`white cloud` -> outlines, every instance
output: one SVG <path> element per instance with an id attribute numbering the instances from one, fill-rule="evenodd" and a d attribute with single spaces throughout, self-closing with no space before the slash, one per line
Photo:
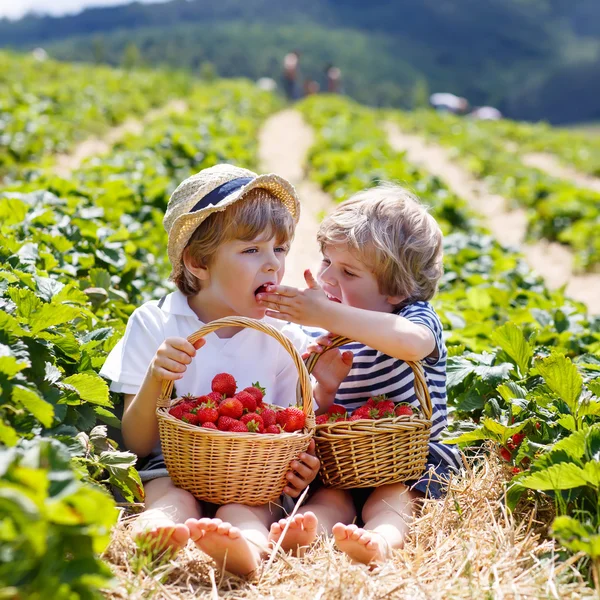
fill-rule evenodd
<path id="1" fill-rule="evenodd" d="M 87 7 L 94 6 L 111 6 L 130 3 L 131 0 L 16 0 L 0 0 L 0 18 L 5 17 L 12 19 L 17 19 L 29 12 L 54 15 L 73 14 L 79 12 Z M 142 2 L 156 2 L 161 0 L 139 0 Z"/>

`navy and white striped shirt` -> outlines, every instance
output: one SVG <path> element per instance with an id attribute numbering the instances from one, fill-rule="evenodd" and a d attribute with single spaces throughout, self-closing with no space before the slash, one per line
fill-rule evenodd
<path id="1" fill-rule="evenodd" d="M 336 402 L 346 407 L 350 411 L 362 405 L 372 396 L 385 395 L 396 403 L 405 401 L 418 409 L 420 406 L 414 390 L 414 373 L 406 362 L 389 356 L 357 342 L 351 342 L 344 346 L 343 350 L 351 350 L 354 354 L 353 365 L 348 377 L 341 384 L 336 397 Z M 454 469 L 464 466 L 458 448 L 440 443 L 441 435 L 447 424 L 446 368 L 447 350 L 442 337 L 442 326 L 439 318 L 429 302 L 420 301 L 408 305 L 394 313 L 411 321 L 428 327 L 434 335 L 438 356 L 434 358 L 425 358 L 422 363 L 432 403 L 432 425 L 430 441 L 430 462 L 441 463 Z M 303 328 L 307 334 L 316 337 L 323 334 L 322 330 Z"/>

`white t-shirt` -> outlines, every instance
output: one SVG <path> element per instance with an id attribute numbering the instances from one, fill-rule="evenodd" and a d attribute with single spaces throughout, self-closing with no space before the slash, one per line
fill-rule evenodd
<path id="1" fill-rule="evenodd" d="M 290 356 L 280 343 L 270 336 L 253 329 L 245 328 L 231 338 L 221 339 L 214 332 L 205 336 L 206 344 L 198 350 L 182 379 L 173 383 L 178 397 L 190 393 L 197 395 L 210 393 L 212 378 L 218 373 L 227 372 L 233 375 L 237 382 L 238 389 L 242 389 L 257 381 L 266 389 L 265 402 L 285 407 L 296 403 L 296 390 L 298 379 L 298 372 Z M 124 336 L 109 354 L 99 374 L 112 381 L 110 389 L 118 393 L 136 394 L 141 386 L 151 361 L 160 345 L 169 337 L 179 337 L 186 338 L 204 325 L 190 307 L 185 296 L 179 290 L 167 295 L 160 308 L 157 301 L 150 301 L 135 310 L 129 318 Z M 263 321 L 273 326 L 286 336 L 302 355 L 311 339 L 298 326 L 266 317 Z"/>

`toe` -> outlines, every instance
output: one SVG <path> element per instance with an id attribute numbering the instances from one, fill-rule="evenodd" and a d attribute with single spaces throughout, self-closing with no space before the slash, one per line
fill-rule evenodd
<path id="1" fill-rule="evenodd" d="M 318 520 L 315 514 L 311 512 L 308 512 L 304 514 L 304 527 L 308 529 L 312 529 L 316 528 L 318 524 Z"/>
<path id="2" fill-rule="evenodd" d="M 341 523 L 338 523 L 333 526 L 332 531 L 333 534 L 336 539 L 341 540 L 345 539 L 347 536 L 347 526 Z"/>

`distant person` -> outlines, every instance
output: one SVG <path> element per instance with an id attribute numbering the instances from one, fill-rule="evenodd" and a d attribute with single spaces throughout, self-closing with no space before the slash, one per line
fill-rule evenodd
<path id="1" fill-rule="evenodd" d="M 429 99 L 430 104 L 437 112 L 449 112 L 453 114 L 465 114 L 469 108 L 469 103 L 465 98 L 456 96 L 456 95 L 449 93 L 433 93 Z"/>
<path id="2" fill-rule="evenodd" d="M 326 86 L 327 92 L 332 93 L 341 93 L 341 70 L 337 67 L 330 63 L 326 66 L 325 70 L 326 78 Z"/>
<path id="3" fill-rule="evenodd" d="M 298 51 L 295 50 L 285 55 L 283 63 L 283 78 L 284 88 L 286 95 L 289 100 L 294 100 L 298 98 L 298 85 L 297 85 L 299 74 L 299 61 L 300 55 Z"/>
<path id="4" fill-rule="evenodd" d="M 320 90 L 320 86 L 317 81 L 306 78 L 303 85 L 304 96 L 307 96 L 317 94 Z"/>
<path id="5" fill-rule="evenodd" d="M 471 117 L 478 120 L 499 120 L 503 118 L 502 114 L 497 108 L 489 106 L 481 106 L 473 110 L 469 115 Z"/>

